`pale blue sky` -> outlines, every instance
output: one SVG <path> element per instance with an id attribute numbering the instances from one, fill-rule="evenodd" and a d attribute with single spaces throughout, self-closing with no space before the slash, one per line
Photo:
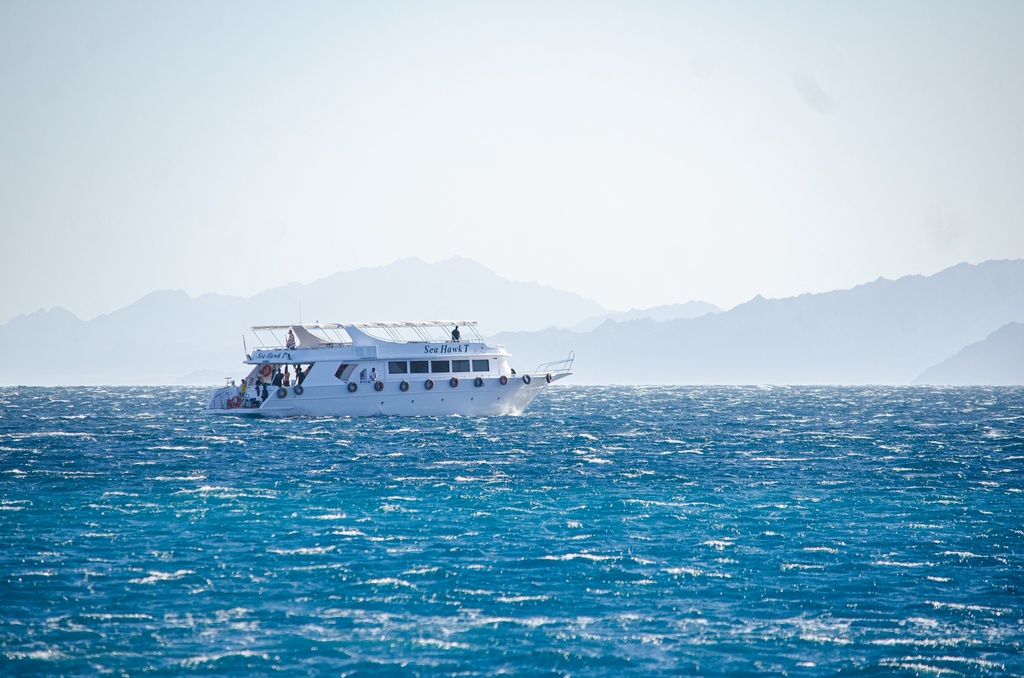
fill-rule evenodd
<path id="1" fill-rule="evenodd" d="M 533 280 L 584 295 L 616 310 L 701 299 L 729 308 L 758 294 L 773 297 L 848 287 L 882 277 L 932 273 L 959 262 L 1024 256 L 1024 2 L 164 2 L 0 2 L 0 248 L 5 253 L 0 318 L 60 305 L 85 318 L 117 309 L 158 288 L 246 295 L 271 287 L 416 255 L 430 262 L 461 254 L 512 280 Z"/>

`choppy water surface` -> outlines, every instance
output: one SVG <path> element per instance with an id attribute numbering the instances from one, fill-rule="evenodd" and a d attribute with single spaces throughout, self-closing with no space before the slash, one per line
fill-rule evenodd
<path id="1" fill-rule="evenodd" d="M 200 389 L 22 388 L 0 395 L 0 672 L 11 674 L 137 674 L 540 675 L 999 675 L 1024 674 L 1024 389 L 848 388 L 641 388 L 551 387 L 522 417 L 475 419 L 303 419 L 283 421 L 210 420 L 197 415 L 207 395 Z"/>

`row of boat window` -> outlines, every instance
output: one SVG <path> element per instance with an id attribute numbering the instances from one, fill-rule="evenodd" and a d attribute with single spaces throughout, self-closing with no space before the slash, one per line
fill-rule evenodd
<path id="1" fill-rule="evenodd" d="M 388 361 L 388 373 L 392 375 L 410 374 L 445 373 L 489 372 L 489 361 L 485 359 L 458 359 L 454 360 L 434 360 Z"/>

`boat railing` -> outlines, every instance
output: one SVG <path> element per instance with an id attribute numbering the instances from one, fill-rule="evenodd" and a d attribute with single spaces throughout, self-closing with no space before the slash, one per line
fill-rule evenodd
<path id="1" fill-rule="evenodd" d="M 278 344 L 254 347 L 254 351 L 302 351 L 349 347 L 353 346 L 352 342 L 323 342 L 316 345 L 298 345 L 293 348 L 286 347 L 286 344 Z"/>
<path id="2" fill-rule="evenodd" d="M 550 374 L 554 375 L 565 374 L 571 374 L 575 356 L 572 350 L 566 359 L 548 362 L 540 365 L 536 368 L 535 373 L 542 374 Z"/>

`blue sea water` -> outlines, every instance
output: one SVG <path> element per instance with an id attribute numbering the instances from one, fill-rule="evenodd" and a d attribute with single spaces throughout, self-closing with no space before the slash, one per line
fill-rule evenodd
<path id="1" fill-rule="evenodd" d="M 206 390 L 179 388 L 13 388 L 0 395 L 0 672 L 9 675 L 457 675 L 464 676 L 891 675 L 958 676 L 1024 675 L 1024 388 L 562 387 L 550 387 L 521 418 L 220 420 L 200 417 Z"/>

